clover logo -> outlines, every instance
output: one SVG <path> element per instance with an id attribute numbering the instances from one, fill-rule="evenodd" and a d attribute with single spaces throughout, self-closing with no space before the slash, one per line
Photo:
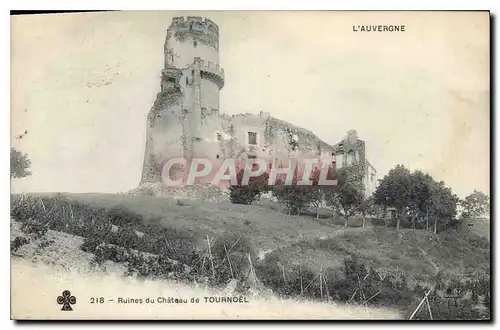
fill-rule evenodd
<path id="1" fill-rule="evenodd" d="M 57 304 L 62 305 L 63 305 L 61 311 L 73 311 L 72 307 L 70 306 L 76 304 L 76 300 L 75 296 L 72 296 L 70 291 L 68 290 L 64 290 L 61 295 L 57 297 Z"/>

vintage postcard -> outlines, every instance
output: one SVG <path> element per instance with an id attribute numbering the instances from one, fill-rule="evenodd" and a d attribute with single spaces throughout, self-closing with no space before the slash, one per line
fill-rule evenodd
<path id="1" fill-rule="evenodd" d="M 101 12 L 11 15 L 11 318 L 18 320 L 148 319 L 155 320 L 320 320 L 490 320 L 490 15 L 488 11 L 351 12 L 319 11 L 120 11 Z"/>

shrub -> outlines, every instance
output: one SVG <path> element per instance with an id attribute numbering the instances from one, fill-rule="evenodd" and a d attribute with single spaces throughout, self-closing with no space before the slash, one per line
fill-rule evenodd
<path id="1" fill-rule="evenodd" d="M 17 237 L 11 242 L 10 246 L 11 252 L 16 252 L 20 247 L 29 243 L 29 241 L 27 238 L 23 237 Z"/>
<path id="2" fill-rule="evenodd" d="M 268 258 L 258 264 L 256 268 L 259 278 L 265 286 L 269 288 L 277 295 L 289 297 L 306 297 L 312 299 L 322 300 L 330 298 L 340 302 L 353 302 L 370 305 L 385 306 L 402 310 L 404 318 L 408 318 L 413 312 L 430 287 L 424 287 L 417 285 L 410 287 L 403 274 L 390 274 L 383 277 L 373 268 L 366 268 L 361 261 L 355 258 L 345 258 L 342 277 L 334 270 L 324 270 L 321 277 L 323 281 L 320 286 L 319 273 L 303 266 L 284 266 L 283 262 L 278 255 L 270 254 Z M 435 291 L 429 298 L 434 319 L 460 320 L 471 319 L 488 319 L 490 314 L 489 278 L 485 276 L 471 280 L 465 283 L 456 280 L 450 282 L 449 286 L 455 288 L 459 287 L 466 297 L 465 292 L 472 292 L 471 298 L 461 298 L 457 305 L 452 304 Z M 423 308 L 414 319 L 430 319 L 427 308 Z M 446 291 L 445 286 L 438 291 Z"/>
<path id="3" fill-rule="evenodd" d="M 43 249 L 51 245 L 55 242 L 53 239 L 48 239 L 47 237 L 43 237 L 38 244 L 38 249 Z"/>
<path id="4" fill-rule="evenodd" d="M 237 175 L 237 185 L 231 185 L 229 189 L 230 191 L 230 199 L 232 203 L 237 204 L 250 204 L 258 198 L 263 193 L 269 191 L 268 180 L 268 174 L 266 173 L 256 177 L 250 177 L 247 184 L 243 184 L 243 177 L 244 169 L 240 169 Z"/>
<path id="5" fill-rule="evenodd" d="M 92 237 L 89 237 L 85 238 L 81 246 L 80 247 L 81 250 L 85 252 L 91 253 L 95 252 L 96 248 L 102 243 L 98 238 Z"/>
<path id="6" fill-rule="evenodd" d="M 232 277 L 241 281 L 245 281 L 248 273 L 249 265 L 248 254 L 252 260 L 256 260 L 256 254 L 250 242 L 246 237 L 230 234 L 226 234 L 219 237 L 215 238 L 211 247 L 211 253 L 213 260 L 215 271 L 218 275 L 212 279 L 212 284 L 219 285 L 228 283 Z M 205 269 L 200 270 L 202 274 L 211 274 L 210 264 L 209 266 L 206 262 Z"/>
<path id="7" fill-rule="evenodd" d="M 41 207 L 35 198 L 30 196 L 22 195 L 11 195 L 11 217 L 16 220 L 20 222 L 26 221 L 28 219 L 36 217 Z"/>
<path id="8" fill-rule="evenodd" d="M 141 226 L 143 222 L 143 217 L 140 215 L 130 210 L 124 206 L 118 206 L 110 209 L 107 214 L 107 217 L 111 223 L 117 226 Z"/>
<path id="9" fill-rule="evenodd" d="M 195 237 L 190 231 L 166 228 L 159 228 L 154 231 L 150 230 L 148 235 L 149 239 L 152 244 L 150 248 L 151 253 L 162 255 L 164 255 L 172 259 L 188 265 L 191 265 L 198 257 L 195 247 Z"/>

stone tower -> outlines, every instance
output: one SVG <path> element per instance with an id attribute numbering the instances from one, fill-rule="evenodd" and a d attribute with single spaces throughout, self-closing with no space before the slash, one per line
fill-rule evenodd
<path id="1" fill-rule="evenodd" d="M 141 183 L 148 182 L 159 182 L 161 169 L 166 160 L 173 157 L 179 157 L 190 158 L 203 153 L 201 125 L 203 116 L 207 114 L 218 114 L 219 108 L 219 92 L 224 84 L 224 71 L 219 65 L 219 30 L 217 25 L 209 19 L 198 17 L 190 16 L 186 17 L 174 17 L 168 29 L 164 47 L 164 67 L 161 73 L 161 90 L 148 116 L 147 139 L 142 172 Z"/>

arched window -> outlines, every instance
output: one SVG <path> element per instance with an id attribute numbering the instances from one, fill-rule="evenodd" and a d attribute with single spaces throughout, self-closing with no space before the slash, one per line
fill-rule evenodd
<path id="1" fill-rule="evenodd" d="M 348 152 L 347 157 L 347 163 L 348 165 L 352 165 L 356 163 L 356 155 L 355 151 L 352 151 L 352 150 Z"/>
<path id="2" fill-rule="evenodd" d="M 336 167 L 338 168 L 342 168 L 344 165 L 344 154 L 341 150 L 341 152 L 339 152 L 335 155 L 335 159 Z"/>

